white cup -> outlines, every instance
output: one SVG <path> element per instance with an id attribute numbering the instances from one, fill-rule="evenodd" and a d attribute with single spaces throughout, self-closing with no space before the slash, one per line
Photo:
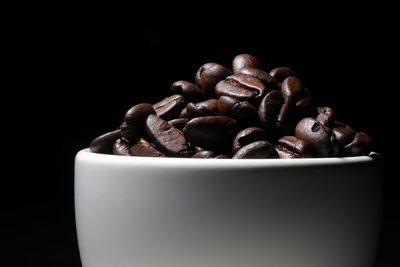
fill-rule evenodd
<path id="1" fill-rule="evenodd" d="M 97 154 L 84 149 L 75 156 L 75 199 L 77 234 L 83 267 L 287 267 L 373 267 L 379 232 L 381 200 L 381 166 L 380 161 L 368 156 L 341 158 L 303 159 L 198 159 L 133 157 Z"/>

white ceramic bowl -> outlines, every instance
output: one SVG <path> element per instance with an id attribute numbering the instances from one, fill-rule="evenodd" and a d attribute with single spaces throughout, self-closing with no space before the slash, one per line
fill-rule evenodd
<path id="1" fill-rule="evenodd" d="M 77 153 L 75 161 L 75 200 L 77 233 L 83 267 L 284 267 L 373 267 L 379 231 L 381 188 L 381 170 L 379 160 L 366 156 L 346 158 L 300 159 L 267 159 L 259 160 L 154 158 L 118 156 L 91 153 L 87 148 Z"/>

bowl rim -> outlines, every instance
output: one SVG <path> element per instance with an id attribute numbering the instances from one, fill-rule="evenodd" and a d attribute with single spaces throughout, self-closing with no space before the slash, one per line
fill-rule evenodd
<path id="1" fill-rule="evenodd" d="M 155 166 L 163 166 L 183 168 L 191 167 L 216 168 L 223 167 L 235 168 L 278 167 L 296 167 L 319 166 L 337 165 L 360 164 L 368 164 L 379 161 L 381 157 L 378 153 L 372 152 L 367 156 L 340 157 L 320 158 L 279 159 L 224 159 L 190 158 L 166 157 L 149 157 L 129 156 L 113 155 L 90 152 L 90 148 L 84 148 L 77 152 L 75 158 L 75 162 L 82 161 L 88 161 L 95 163 L 109 165 L 128 165 Z"/>

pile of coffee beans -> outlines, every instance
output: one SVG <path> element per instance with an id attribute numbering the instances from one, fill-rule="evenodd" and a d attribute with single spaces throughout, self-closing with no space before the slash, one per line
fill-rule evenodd
<path id="1" fill-rule="evenodd" d="M 154 104 L 144 103 L 135 105 L 126 112 L 124 120 L 118 129 L 104 134 L 93 140 L 90 145 L 90 152 L 130 156 L 210 158 L 233 158 L 237 159 L 254 158 L 293 158 L 316 157 L 334 157 L 368 155 L 371 151 L 372 139 L 369 135 L 355 130 L 350 126 L 336 119 L 333 108 L 317 106 L 312 94 L 300 79 L 294 70 L 288 67 L 277 67 L 268 72 L 262 66 L 255 56 L 248 54 L 240 54 L 233 58 L 232 70 L 217 63 L 206 63 L 199 68 L 194 77 L 194 83 L 182 80 L 174 82 L 171 86 L 171 95 Z"/>

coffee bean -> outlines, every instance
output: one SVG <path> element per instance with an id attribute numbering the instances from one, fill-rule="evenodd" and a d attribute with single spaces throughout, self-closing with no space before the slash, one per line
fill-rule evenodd
<path id="1" fill-rule="evenodd" d="M 179 115 L 179 118 L 187 118 L 187 112 L 186 107 L 182 109 Z"/>
<path id="2" fill-rule="evenodd" d="M 266 87 L 266 91 L 269 92 L 273 90 L 280 90 L 280 85 L 278 81 L 272 76 L 267 72 L 261 69 L 250 67 L 244 67 L 242 68 L 235 73 L 239 74 L 243 74 L 252 76 L 260 80 Z"/>
<path id="3" fill-rule="evenodd" d="M 202 151 L 207 150 L 203 148 L 198 146 L 194 146 L 194 149 L 196 153 Z"/>
<path id="4" fill-rule="evenodd" d="M 279 158 L 284 159 L 291 159 L 300 158 L 302 157 L 298 154 L 282 146 L 278 145 L 276 146 L 275 147 L 276 151 L 278 152 Z"/>
<path id="5" fill-rule="evenodd" d="M 240 54 L 236 56 L 235 56 L 232 63 L 232 69 L 234 73 L 236 73 L 241 69 L 245 67 L 261 68 L 261 65 L 257 58 L 249 54 Z"/>
<path id="6" fill-rule="evenodd" d="M 158 117 L 162 118 L 164 120 L 170 120 L 178 117 L 180 113 L 185 106 L 185 102 L 183 97 L 180 95 L 176 94 L 165 98 L 159 102 L 153 105 L 153 107 Z"/>
<path id="7" fill-rule="evenodd" d="M 362 132 L 357 132 L 359 133 L 356 133 L 354 138 L 352 142 L 344 146 L 344 152 L 346 156 L 356 156 L 367 155 L 371 152 L 372 148 L 373 139 L 368 135 L 367 134 Z"/>
<path id="8" fill-rule="evenodd" d="M 229 157 L 225 155 L 219 155 L 214 158 L 216 159 L 229 159 Z"/>
<path id="9" fill-rule="evenodd" d="M 238 130 L 238 125 L 237 121 L 229 117 L 225 116 L 209 116 L 205 117 L 201 117 L 195 118 L 189 121 L 183 130 L 183 133 L 186 139 L 193 145 L 212 150 L 219 147 L 227 146 L 230 148 L 232 141 Z"/>
<path id="10" fill-rule="evenodd" d="M 189 103 L 186 107 L 186 116 L 189 120 L 197 117 L 208 116 L 213 116 L 218 114 L 218 100 L 216 99 L 210 99 L 205 101 L 194 104 L 193 103 Z"/>
<path id="11" fill-rule="evenodd" d="M 169 123 L 176 128 L 181 131 L 182 131 L 182 130 L 186 125 L 188 121 L 188 119 L 186 118 L 176 118 L 178 119 L 174 119 L 167 122 Z"/>
<path id="12" fill-rule="evenodd" d="M 356 133 L 350 126 L 338 121 L 335 121 L 334 126 L 332 130 L 337 140 L 341 146 L 344 146 L 350 143 L 354 138 Z"/>
<path id="13" fill-rule="evenodd" d="M 201 102 L 196 103 L 196 106 L 203 106 L 210 110 L 216 114 L 218 113 L 218 99 L 212 98 Z"/>
<path id="14" fill-rule="evenodd" d="M 297 117 L 296 121 L 298 121 L 306 117 L 313 117 L 317 116 L 316 113 L 316 109 L 314 99 L 309 89 L 304 87 L 303 92 L 304 90 L 304 95 L 301 99 L 296 102 L 296 109 Z"/>
<path id="15" fill-rule="evenodd" d="M 318 107 L 317 109 L 318 115 L 316 118 L 321 124 L 327 127 L 332 128 L 334 125 L 335 118 L 333 109 L 329 107 Z"/>
<path id="16" fill-rule="evenodd" d="M 278 153 L 273 145 L 266 141 L 257 141 L 252 143 L 251 143 L 244 146 L 237 151 L 232 158 L 235 159 L 254 159 L 273 158 L 279 158 L 279 157 Z"/>
<path id="17" fill-rule="evenodd" d="M 220 81 L 215 87 L 215 92 L 217 96 L 228 96 L 233 97 L 241 101 L 247 101 L 251 103 L 255 103 L 263 97 L 266 92 L 266 88 L 264 84 L 258 79 L 252 76 L 244 74 L 236 74 L 229 76 L 224 80 Z"/>
<path id="18" fill-rule="evenodd" d="M 165 157 L 165 155 L 166 154 L 162 153 L 156 149 L 146 140 L 142 138 L 140 138 L 137 144 L 136 144 L 131 147 L 130 146 L 130 151 L 129 151 L 131 156 L 154 157 Z"/>
<path id="19" fill-rule="evenodd" d="M 215 156 L 213 151 L 205 150 L 197 152 L 191 157 L 194 158 L 214 158 L 214 156 Z"/>
<path id="20" fill-rule="evenodd" d="M 274 90 L 267 94 L 262 100 L 259 107 L 258 112 L 258 116 L 260 121 L 262 125 L 266 130 L 268 135 L 272 138 L 276 137 L 276 136 L 288 134 L 292 132 L 295 125 L 295 121 L 294 121 L 296 109 L 294 102 L 289 98 L 284 98 L 281 92 L 277 90 Z"/>
<path id="21" fill-rule="evenodd" d="M 289 76 L 283 81 L 281 86 L 281 90 L 283 97 L 287 98 L 291 98 L 294 102 L 301 99 L 304 93 L 301 81 L 298 78 L 294 76 Z"/>
<path id="22" fill-rule="evenodd" d="M 334 133 L 331 128 L 326 127 L 330 132 L 330 137 L 332 149 L 331 150 L 331 157 L 335 157 L 338 156 L 343 155 L 343 148 L 339 143 Z"/>
<path id="23" fill-rule="evenodd" d="M 200 88 L 194 84 L 190 82 L 182 80 L 174 82 L 171 86 L 171 90 L 173 94 L 178 94 L 183 96 L 185 100 L 185 102 L 197 102 L 202 101 L 204 97 Z"/>
<path id="24" fill-rule="evenodd" d="M 194 153 L 186 141 L 181 131 L 180 131 L 164 120 L 155 115 L 149 115 L 146 121 L 146 129 L 149 136 L 159 151 L 164 153 L 168 156 L 180 156 L 185 157 L 190 156 Z"/>
<path id="25" fill-rule="evenodd" d="M 113 148 L 115 141 L 121 137 L 120 130 L 118 129 L 101 135 L 93 140 L 90 144 L 90 151 L 94 153 L 113 154 Z"/>
<path id="26" fill-rule="evenodd" d="M 296 74 L 291 68 L 287 67 L 279 67 L 270 71 L 270 75 L 274 77 L 279 82 L 283 82 L 287 77 L 292 76 L 297 76 Z"/>
<path id="27" fill-rule="evenodd" d="M 119 128 L 121 133 L 121 138 L 129 144 L 131 145 L 135 143 L 140 136 L 145 132 L 144 126 L 144 122 L 142 127 L 128 126 L 126 122 L 124 121 Z"/>
<path id="28" fill-rule="evenodd" d="M 311 155 L 308 155 L 307 152 L 304 142 L 300 139 L 294 136 L 284 136 L 279 139 L 278 139 L 277 143 L 282 147 L 283 147 L 289 151 L 296 154 L 300 156 L 307 157 L 311 157 Z"/>
<path id="29" fill-rule="evenodd" d="M 149 115 L 152 114 L 156 114 L 156 112 L 154 109 L 152 104 L 145 103 L 141 103 L 134 106 L 127 111 L 125 115 L 124 120 L 128 126 L 133 126 L 139 128 L 144 127 L 144 123 Z"/>
<path id="30" fill-rule="evenodd" d="M 115 155 L 128 156 L 132 155 L 130 153 L 130 148 L 129 144 L 125 141 L 122 139 L 120 138 L 116 140 L 113 146 L 113 154 Z"/>
<path id="31" fill-rule="evenodd" d="M 195 82 L 198 87 L 200 87 L 202 95 L 206 97 L 211 97 L 215 95 L 214 86 L 220 81 L 224 79 L 233 73 L 227 68 L 217 63 L 206 63 L 200 67 L 196 73 L 195 78 Z"/>
<path id="32" fill-rule="evenodd" d="M 208 116 L 212 116 L 217 115 L 212 111 L 203 106 L 198 106 L 192 103 L 188 103 L 186 107 L 186 111 L 187 117 L 189 120 L 197 117 Z"/>
<path id="33" fill-rule="evenodd" d="M 257 127 L 251 127 L 244 129 L 239 132 L 234 139 L 232 145 L 232 152 L 235 153 L 241 148 L 246 145 L 250 143 L 252 143 L 256 141 L 266 140 L 266 135 L 265 130 Z"/>
<path id="34" fill-rule="evenodd" d="M 227 96 L 221 96 L 218 101 L 218 110 L 220 114 L 225 115 L 240 121 L 248 123 L 252 123 L 256 121 L 258 117 L 256 108 L 247 101 L 240 101 L 235 98 Z"/>
<path id="35" fill-rule="evenodd" d="M 120 127 L 121 133 L 121 137 L 130 144 L 134 144 L 140 136 L 145 133 L 145 121 L 150 114 L 154 114 L 156 113 L 154 109 L 152 104 L 145 103 L 141 103 L 134 106 L 127 111 L 124 118 L 124 123 Z"/>
<path id="36" fill-rule="evenodd" d="M 332 155 L 332 151 L 333 147 L 332 148 L 331 135 L 329 129 L 322 125 L 320 122 L 313 118 L 303 118 L 297 125 L 295 129 L 295 136 L 300 139 L 304 142 L 305 150 L 313 156 L 316 157 L 328 157 Z"/>

